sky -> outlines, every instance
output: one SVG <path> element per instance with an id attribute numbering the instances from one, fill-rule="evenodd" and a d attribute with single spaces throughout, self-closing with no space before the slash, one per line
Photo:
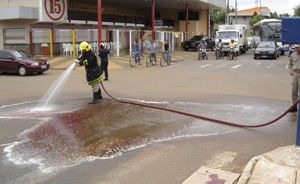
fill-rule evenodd
<path id="1" fill-rule="evenodd" d="M 293 15 L 294 13 L 294 8 L 299 5 L 300 5 L 300 1 L 299 0 L 258 0 L 258 2 L 260 2 L 261 1 L 261 6 L 267 6 L 270 10 L 271 12 L 275 12 L 275 11 L 279 14 L 288 13 L 289 15 Z M 236 0 L 237 2 L 237 9 L 240 10 L 247 9 L 251 8 L 256 7 L 256 0 Z M 229 6 L 233 6 L 235 9 L 235 0 L 229 0 Z"/>

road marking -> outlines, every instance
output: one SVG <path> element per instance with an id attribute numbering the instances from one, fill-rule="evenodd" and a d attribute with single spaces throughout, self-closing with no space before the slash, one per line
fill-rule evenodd
<path id="1" fill-rule="evenodd" d="M 59 57 L 55 58 L 48 60 L 49 63 L 52 64 L 54 63 L 65 59 L 64 57 Z"/>
<path id="2" fill-rule="evenodd" d="M 241 63 L 240 65 L 236 65 L 230 68 L 234 69 L 238 68 L 243 65 Z"/>
<path id="3" fill-rule="evenodd" d="M 198 67 L 203 68 L 210 66 L 212 64 L 208 64 L 204 65 Z"/>
<path id="4" fill-rule="evenodd" d="M 268 67 L 267 65 L 267 69 L 270 69 L 274 63 L 271 63 Z"/>
<path id="5" fill-rule="evenodd" d="M 229 64 L 223 64 L 218 66 L 215 68 L 220 68 L 228 65 Z"/>

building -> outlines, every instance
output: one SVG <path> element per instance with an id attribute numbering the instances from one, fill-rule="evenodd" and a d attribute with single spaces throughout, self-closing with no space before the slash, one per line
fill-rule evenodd
<path id="1" fill-rule="evenodd" d="M 83 1 L 77 0 L 0 0 L 0 34 L 3 35 L 0 39 L 0 49 L 7 48 L 16 48 L 28 51 L 33 55 L 50 55 L 55 54 L 75 56 L 78 54 L 78 44 L 82 41 L 88 41 L 96 51 L 99 45 L 99 41 L 104 42 L 107 47 L 114 50 L 117 55 L 124 53 L 128 54 L 131 48 L 131 44 L 133 40 L 141 41 L 143 46 L 146 46 L 150 38 L 154 38 L 159 43 L 166 39 L 170 40 L 174 49 L 180 46 L 181 41 L 189 38 L 194 34 L 205 34 L 209 35 L 210 27 L 209 9 L 216 8 L 226 8 L 225 0 L 183 0 L 130 0 L 126 1 L 122 0 L 113 0 L 105 1 L 87 0 Z M 102 24 L 97 24 L 100 19 Z M 102 14 L 98 14 L 101 10 Z"/>
<path id="2" fill-rule="evenodd" d="M 256 12 L 258 14 L 262 14 L 265 18 L 269 18 L 271 12 L 268 7 L 264 6 L 260 7 L 257 7 L 249 9 L 241 10 L 234 12 L 228 13 L 227 18 L 228 22 L 226 23 L 231 24 L 247 24 L 248 26 L 248 28 L 246 29 L 250 30 L 251 28 L 249 24 L 249 22 L 252 18 L 254 13 Z"/>

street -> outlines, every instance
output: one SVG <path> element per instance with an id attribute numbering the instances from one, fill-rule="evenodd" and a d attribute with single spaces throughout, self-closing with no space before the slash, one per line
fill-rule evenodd
<path id="1" fill-rule="evenodd" d="M 79 184 L 83 183 L 96 184 L 181 184 L 194 172 L 202 166 L 220 169 L 236 173 L 241 173 L 248 161 L 254 157 L 282 146 L 295 144 L 297 120 L 297 113 L 290 113 L 275 123 L 265 127 L 251 129 L 230 126 L 161 110 L 122 103 L 113 100 L 102 90 L 103 99 L 94 105 L 86 105 L 92 99 L 92 92 L 85 80 L 85 72 L 82 68 L 74 70 L 51 105 L 51 111 L 39 112 L 32 111 L 55 80 L 60 76 L 63 70 L 50 70 L 41 75 L 33 75 L 25 77 L 9 74 L 0 74 L 1 85 L 0 108 L 0 145 L 1 150 L 0 183 L 45 183 L 49 184 L 66 183 Z M 215 60 L 210 50 L 208 60 L 197 60 L 197 53 L 192 51 L 180 51 L 172 53 L 173 60 L 170 66 L 161 67 L 160 65 L 149 67 L 141 64 L 130 68 L 128 60 L 113 59 L 118 68 L 109 68 L 109 81 L 102 81 L 103 85 L 109 94 L 116 98 L 168 108 L 243 125 L 252 125 L 261 124 L 275 119 L 291 106 L 291 78 L 285 68 L 287 56 L 281 56 L 276 60 L 253 60 L 253 49 L 231 61 L 226 59 Z"/>

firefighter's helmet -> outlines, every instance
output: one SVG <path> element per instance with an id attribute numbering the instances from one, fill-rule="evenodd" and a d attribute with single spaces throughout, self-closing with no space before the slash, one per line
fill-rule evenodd
<path id="1" fill-rule="evenodd" d="M 80 49 L 82 50 L 89 51 L 91 48 L 89 44 L 86 42 L 84 41 L 80 43 Z"/>

